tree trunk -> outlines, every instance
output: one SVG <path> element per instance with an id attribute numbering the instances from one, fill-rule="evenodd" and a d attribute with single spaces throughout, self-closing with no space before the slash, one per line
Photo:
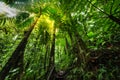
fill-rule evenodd
<path id="1" fill-rule="evenodd" d="M 76 50 L 77 53 L 76 54 L 78 59 L 77 59 L 79 64 L 81 64 L 79 65 L 83 64 L 85 65 L 86 63 L 86 59 L 87 49 L 86 45 L 82 39 L 81 38 L 78 32 L 75 32 L 75 41 L 76 41 L 75 45 L 77 52 Z"/>
<path id="2" fill-rule="evenodd" d="M 19 59 L 21 58 L 22 59 L 24 54 L 25 48 L 27 43 L 28 37 L 29 39 L 30 34 L 32 31 L 37 21 L 37 19 L 31 26 L 29 29 L 20 43 L 17 47 L 15 51 L 14 51 L 12 55 L 8 61 L 5 65 L 0 73 L 0 80 L 4 80 L 6 76 L 7 76 L 9 72 L 12 67 L 16 67 L 14 66 L 18 64 L 17 60 L 18 62 L 19 60 L 22 61 L 20 62 L 24 61 L 22 60 Z M 19 63 L 21 64 L 20 67 L 21 65 L 21 70 L 24 70 L 22 68 L 23 64 L 24 63 Z M 21 71 L 20 73 L 22 73 Z"/>
<path id="3" fill-rule="evenodd" d="M 116 16 L 111 15 L 107 16 L 113 21 L 120 25 L 120 19 L 115 17 Z"/>
<path id="4" fill-rule="evenodd" d="M 51 49 L 50 53 L 49 66 L 48 73 L 51 72 L 52 67 L 53 68 L 55 60 L 55 30 L 54 28 L 53 39 Z M 49 79 L 49 80 L 53 80 L 54 78 L 54 72 L 53 72 Z"/>

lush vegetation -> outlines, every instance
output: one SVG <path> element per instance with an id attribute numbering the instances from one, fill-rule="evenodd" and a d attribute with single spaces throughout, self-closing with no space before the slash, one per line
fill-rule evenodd
<path id="1" fill-rule="evenodd" d="M 120 0 L 1 0 L 0 5 L 0 72 L 0 80 L 120 80 L 120 22 Z"/>

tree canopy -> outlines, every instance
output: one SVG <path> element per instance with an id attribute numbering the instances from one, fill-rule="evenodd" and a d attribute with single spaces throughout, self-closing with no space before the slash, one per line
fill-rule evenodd
<path id="1" fill-rule="evenodd" d="M 120 74 L 119 76 L 120 68 L 119 70 L 120 64 L 120 0 L 1 0 L 0 3 L 0 80 L 119 80 L 120 78 Z"/>

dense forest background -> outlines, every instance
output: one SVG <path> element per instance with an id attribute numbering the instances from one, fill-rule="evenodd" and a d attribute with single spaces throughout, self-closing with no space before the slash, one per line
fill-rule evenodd
<path id="1" fill-rule="evenodd" d="M 0 80 L 120 80 L 120 0 L 0 0 Z"/>

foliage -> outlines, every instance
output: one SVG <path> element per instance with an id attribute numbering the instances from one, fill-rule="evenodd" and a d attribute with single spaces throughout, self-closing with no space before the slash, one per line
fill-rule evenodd
<path id="1" fill-rule="evenodd" d="M 66 73 L 62 76 L 68 80 L 111 80 L 119 80 L 120 78 L 119 74 L 120 52 L 120 30 L 119 32 L 120 26 L 120 4 L 119 0 L 62 0 L 28 0 L 24 1 L 16 0 L 12 0 L 12 2 L 9 0 L 4 0 L 6 3 L 6 5 L 9 5 L 17 9 L 19 9 L 15 17 L 1 17 L 1 15 L 7 15 L 0 12 L 0 72 L 5 65 L 20 42 L 25 36 L 26 33 L 29 32 L 29 27 L 34 23 L 36 19 L 38 19 L 32 32 L 28 39 L 24 54 L 24 70 L 22 75 L 21 80 L 47 80 L 52 70 L 50 64 L 51 59 L 51 55 L 55 52 L 54 57 L 55 61 L 53 62 L 55 67 L 55 71 L 53 75 L 58 75 L 60 70 Z M 11 80 L 19 73 L 19 69 L 15 68 L 10 70 L 9 74 L 7 75 L 6 80 Z M 53 49 L 53 45 L 55 45 L 55 49 Z M 20 6 L 16 6 L 16 2 L 18 5 Z M 53 76 L 56 78 L 59 76 Z M 55 43 L 53 42 L 55 38 Z"/>

